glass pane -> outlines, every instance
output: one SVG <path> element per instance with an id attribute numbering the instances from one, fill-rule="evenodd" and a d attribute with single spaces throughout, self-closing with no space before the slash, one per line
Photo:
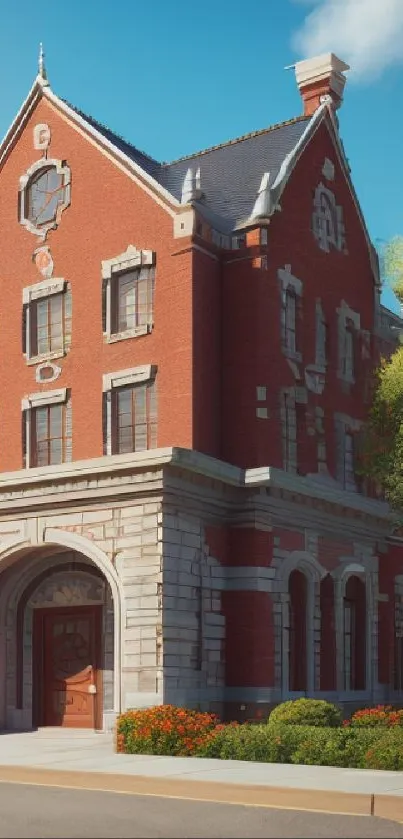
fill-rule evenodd
<path id="1" fill-rule="evenodd" d="M 135 328 L 137 320 L 136 310 L 137 308 L 137 273 L 131 272 L 119 277 L 118 282 L 118 331 L 123 331 L 127 329 Z"/>
<path id="2" fill-rule="evenodd" d="M 138 425 L 136 423 L 135 430 L 135 451 L 141 451 L 147 449 L 147 426 L 145 423 Z"/>
<path id="3" fill-rule="evenodd" d="M 37 442 L 36 447 L 36 458 L 37 466 L 45 466 L 49 465 L 49 460 L 48 441 L 43 441 L 41 442 Z"/>
<path id="4" fill-rule="evenodd" d="M 147 324 L 148 320 L 148 279 L 143 279 L 138 282 L 138 324 L 143 325 Z"/>
<path id="5" fill-rule="evenodd" d="M 59 464 L 63 462 L 62 453 L 62 441 L 59 439 L 50 441 L 50 464 Z"/>
<path id="6" fill-rule="evenodd" d="M 134 388 L 135 406 L 135 421 L 136 425 L 139 424 L 146 423 L 146 386 L 142 386 Z"/>
<path id="7" fill-rule="evenodd" d="M 128 453 L 133 451 L 133 438 L 132 427 L 119 430 L 118 449 L 119 453 Z"/>
<path id="8" fill-rule="evenodd" d="M 117 391 L 118 413 L 125 413 L 131 410 L 132 392 L 132 388 L 125 388 Z"/>
<path id="9" fill-rule="evenodd" d="M 62 436 L 62 405 L 55 405 L 50 408 L 50 437 L 53 438 Z"/>
<path id="10" fill-rule="evenodd" d="M 45 440 L 48 436 L 48 408 L 36 408 L 36 434 L 37 440 Z"/>
<path id="11" fill-rule="evenodd" d="M 43 300 L 37 302 L 36 307 L 37 321 L 38 327 L 42 326 L 47 326 L 48 318 L 48 300 Z"/>

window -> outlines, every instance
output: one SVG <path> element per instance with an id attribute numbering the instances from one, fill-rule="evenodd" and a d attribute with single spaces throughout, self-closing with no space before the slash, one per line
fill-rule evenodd
<path id="1" fill-rule="evenodd" d="M 351 576 L 348 580 L 346 585 L 343 608 L 344 665 L 344 687 L 345 691 L 358 690 L 364 690 L 366 681 L 366 595 L 364 582 L 358 576 Z"/>
<path id="2" fill-rule="evenodd" d="M 40 357 L 49 358 L 61 356 L 68 350 L 71 342 L 72 314 L 72 300 L 70 286 L 63 281 L 40 283 L 24 290 L 23 301 L 23 351 L 27 356 L 28 360 Z"/>
<path id="3" fill-rule="evenodd" d="M 72 418 L 71 399 L 67 397 L 67 391 L 63 388 L 61 391 L 45 392 L 32 395 L 23 400 L 23 458 L 25 467 L 38 467 L 61 464 L 72 460 Z"/>
<path id="4" fill-rule="evenodd" d="M 34 302 L 31 309 L 30 350 L 30 356 L 47 355 L 64 351 L 64 341 L 65 335 L 71 335 L 71 294 L 57 294 Z"/>
<path id="5" fill-rule="evenodd" d="M 111 322 L 111 332 L 114 334 L 136 329 L 147 328 L 148 324 L 152 325 L 153 301 L 153 278 L 152 273 L 148 267 L 133 271 L 125 272 L 114 278 L 111 290 L 112 317 Z"/>
<path id="6" fill-rule="evenodd" d="M 285 301 L 284 306 L 285 310 L 284 325 L 284 344 L 287 351 L 293 355 L 296 351 L 296 320 L 297 304 L 295 292 L 291 289 L 287 289 L 285 293 Z"/>
<path id="7" fill-rule="evenodd" d="M 45 235 L 47 231 L 59 224 L 64 209 L 69 206 L 71 197 L 71 172 L 65 162 L 57 160 L 46 160 L 42 158 L 31 166 L 20 179 L 19 198 L 19 220 L 29 231 L 37 235 L 39 233 Z"/>
<path id="8" fill-rule="evenodd" d="M 103 380 L 103 418 L 104 454 L 122 454 L 156 448 L 157 444 L 157 398 L 155 377 L 157 369 L 151 365 L 146 366 L 104 375 Z"/>
<path id="9" fill-rule="evenodd" d="M 117 257 L 102 263 L 103 284 L 102 289 L 102 311 L 103 331 L 108 341 L 112 342 L 123 339 L 145 334 L 152 330 L 154 317 L 155 255 L 152 251 L 139 251 L 130 245 L 126 252 Z"/>
<path id="10" fill-rule="evenodd" d="M 344 458 L 343 467 L 344 465 L 343 484 L 344 488 L 351 489 L 356 488 L 355 477 L 355 471 L 354 467 L 355 463 L 355 453 L 354 436 L 351 432 L 345 431 L 344 440 Z"/>
<path id="11" fill-rule="evenodd" d="M 344 351 L 342 352 L 341 367 L 342 377 L 348 381 L 354 381 L 354 370 L 355 366 L 354 351 L 354 345 L 355 341 L 354 334 L 354 326 L 351 321 L 347 321 L 346 324 L 344 334 Z"/>
<path id="12" fill-rule="evenodd" d="M 144 384 L 139 384 L 115 389 L 112 393 L 114 426 L 112 430 L 112 453 L 121 454 L 155 448 L 157 427 L 156 416 L 156 394 L 154 381 Z"/>
<path id="13" fill-rule="evenodd" d="M 297 437 L 295 395 L 286 391 L 281 394 L 281 407 L 282 435 L 283 451 L 283 470 L 296 473 L 297 462 L 296 464 L 297 454 Z"/>
<path id="14" fill-rule="evenodd" d="M 308 592 L 307 579 L 304 573 L 295 569 L 290 575 L 288 585 L 289 605 L 289 691 L 307 691 L 307 598 Z"/>
<path id="15" fill-rule="evenodd" d="M 316 308 L 316 331 L 315 362 L 316 366 L 323 369 L 326 365 L 327 355 L 327 326 L 324 313 L 320 301 L 317 301 Z"/>

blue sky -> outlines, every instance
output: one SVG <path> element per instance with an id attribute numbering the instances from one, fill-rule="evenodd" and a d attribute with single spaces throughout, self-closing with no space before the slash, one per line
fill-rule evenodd
<path id="1" fill-rule="evenodd" d="M 352 170 L 353 178 L 373 241 L 378 242 L 403 233 L 403 152 L 403 88 L 402 84 L 403 0 L 254 0 L 253 4 L 231 0 L 177 0 L 172 4 L 162 0 L 146 3 L 135 0 L 69 0 L 68 4 L 53 3 L 45 12 L 29 0 L 3 6 L 0 36 L 0 135 L 4 135 L 27 93 L 36 73 L 39 41 L 44 42 L 49 80 L 55 92 L 100 120 L 158 159 L 169 160 L 300 114 L 301 104 L 293 72 L 283 68 L 299 59 L 331 49 L 354 66 L 339 115 L 341 133 Z M 388 288 L 383 295 L 386 305 L 397 307 Z"/>

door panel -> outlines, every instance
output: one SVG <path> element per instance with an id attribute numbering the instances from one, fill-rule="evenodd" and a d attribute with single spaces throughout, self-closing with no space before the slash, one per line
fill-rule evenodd
<path id="1" fill-rule="evenodd" d="M 56 609 L 40 610 L 35 614 L 36 630 L 42 653 L 42 694 L 38 710 L 39 724 L 51 726 L 61 726 L 83 728 L 95 728 L 98 724 L 99 710 L 99 674 L 98 669 L 101 626 L 101 607 L 77 607 L 69 609 Z"/>

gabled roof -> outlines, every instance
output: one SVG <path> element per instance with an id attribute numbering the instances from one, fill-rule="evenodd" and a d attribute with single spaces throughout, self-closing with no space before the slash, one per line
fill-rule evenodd
<path id="1" fill-rule="evenodd" d="M 93 127 L 117 148 L 134 161 L 149 174 L 179 202 L 181 201 L 183 184 L 188 169 L 200 170 L 201 191 L 206 198 L 202 203 L 206 215 L 215 220 L 222 230 L 232 229 L 251 213 L 263 174 L 270 171 L 272 183 L 275 179 L 286 156 L 293 150 L 311 119 L 302 116 L 243 136 L 170 162 L 160 163 L 102 124 L 69 103 L 64 103 Z"/>
<path id="2" fill-rule="evenodd" d="M 338 130 L 336 120 L 328 103 L 324 102 L 311 117 L 303 116 L 241 137 L 169 163 L 160 163 L 108 128 L 54 94 L 44 74 L 40 72 L 0 147 L 0 167 L 37 102 L 44 97 L 60 110 L 80 130 L 88 134 L 90 138 L 122 167 L 172 215 L 177 215 L 189 200 L 219 231 L 228 232 L 252 218 L 268 217 L 275 212 L 284 189 L 302 153 L 319 126 L 326 122 L 347 181 L 366 237 L 375 280 L 380 281 L 375 254 L 351 179 L 350 171 Z M 185 179 L 190 177 L 196 187 L 194 194 L 184 191 Z"/>

